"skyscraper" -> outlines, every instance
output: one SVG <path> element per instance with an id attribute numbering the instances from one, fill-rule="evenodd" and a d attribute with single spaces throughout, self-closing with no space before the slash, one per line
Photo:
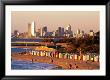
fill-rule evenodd
<path id="1" fill-rule="evenodd" d="M 34 21 L 30 24 L 29 22 L 28 25 L 28 37 L 30 38 L 34 36 L 35 36 L 35 22 Z"/>
<path id="2" fill-rule="evenodd" d="M 71 25 L 69 24 L 66 28 L 67 31 L 70 32 L 71 32 Z"/>
<path id="3" fill-rule="evenodd" d="M 40 31 L 40 35 L 42 38 L 43 34 L 43 31 L 41 26 Z"/>
<path id="4" fill-rule="evenodd" d="M 73 33 L 71 29 L 71 25 L 69 24 L 66 28 L 65 33 L 67 34 L 64 34 L 68 37 L 73 36 Z"/>
<path id="5" fill-rule="evenodd" d="M 32 24 L 28 23 L 28 38 L 31 38 L 31 25 Z"/>
<path id="6" fill-rule="evenodd" d="M 34 36 L 35 36 L 35 24 L 34 20 L 31 24 L 31 35 Z"/>
<path id="7" fill-rule="evenodd" d="M 60 27 L 58 27 L 58 36 L 61 36 L 61 32 L 62 28 Z"/>
<path id="8" fill-rule="evenodd" d="M 61 36 L 64 36 L 64 28 L 62 28 L 61 31 Z"/>

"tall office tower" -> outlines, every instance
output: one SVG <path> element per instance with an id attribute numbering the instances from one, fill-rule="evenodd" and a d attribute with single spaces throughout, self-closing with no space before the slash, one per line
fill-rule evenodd
<path id="1" fill-rule="evenodd" d="M 61 29 L 63 28 L 59 27 L 58 28 L 58 36 L 61 36 Z"/>
<path id="2" fill-rule="evenodd" d="M 58 36 L 58 32 L 59 34 L 58 30 L 56 30 L 55 35 L 57 38 Z"/>
<path id="3" fill-rule="evenodd" d="M 72 32 L 71 31 L 71 25 L 69 23 L 68 27 L 68 31 Z"/>
<path id="4" fill-rule="evenodd" d="M 35 24 L 34 20 L 31 24 L 31 35 L 34 36 L 35 36 Z"/>
<path id="5" fill-rule="evenodd" d="M 64 28 L 61 28 L 61 36 L 64 36 Z"/>
<path id="6" fill-rule="evenodd" d="M 34 21 L 30 24 L 29 22 L 28 25 L 28 37 L 30 38 L 34 36 L 35 36 L 35 22 Z"/>
<path id="7" fill-rule="evenodd" d="M 43 36 L 43 32 L 41 27 L 40 29 L 40 34 L 41 38 Z"/>
<path id="8" fill-rule="evenodd" d="M 32 24 L 28 23 L 28 38 L 31 38 L 31 25 Z"/>
<path id="9" fill-rule="evenodd" d="M 67 25 L 66 30 L 68 30 L 68 26 Z"/>
<path id="10" fill-rule="evenodd" d="M 66 28 L 65 32 L 67 37 L 69 37 L 73 35 L 72 32 L 70 23 Z"/>
<path id="11" fill-rule="evenodd" d="M 71 25 L 70 24 L 66 27 L 66 32 L 67 30 L 69 34 L 71 31 Z"/>

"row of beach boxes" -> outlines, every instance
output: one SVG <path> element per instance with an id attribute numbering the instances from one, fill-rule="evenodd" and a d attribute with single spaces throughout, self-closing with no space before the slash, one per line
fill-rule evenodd
<path id="1" fill-rule="evenodd" d="M 30 53 L 31 55 L 42 56 L 52 57 L 57 58 L 71 59 L 75 60 L 74 61 L 78 60 L 87 61 L 94 61 L 98 62 L 99 60 L 99 55 L 95 55 L 91 54 L 93 55 L 89 54 L 81 54 L 83 55 L 74 54 L 64 53 L 52 52 L 38 51 L 31 51 Z"/>

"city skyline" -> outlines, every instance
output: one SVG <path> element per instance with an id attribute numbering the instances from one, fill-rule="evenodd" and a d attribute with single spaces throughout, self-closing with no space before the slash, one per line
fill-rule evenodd
<path id="1" fill-rule="evenodd" d="M 27 32 L 28 30 L 28 23 L 32 23 L 30 22 L 35 21 L 35 26 L 36 30 L 45 26 L 47 26 L 49 32 L 50 31 L 55 31 L 55 30 L 59 28 L 57 27 L 62 27 L 66 29 L 66 28 L 70 23 L 73 32 L 76 33 L 77 29 L 79 29 L 85 31 L 85 33 L 88 33 L 91 29 L 95 32 L 99 31 L 99 12 L 97 11 L 67 11 L 69 12 L 65 11 L 33 11 L 35 12 L 31 11 L 32 12 L 28 11 L 13 11 L 12 14 L 11 18 L 12 30 L 11 32 L 15 31 L 13 30 L 18 30 L 20 32 Z"/>

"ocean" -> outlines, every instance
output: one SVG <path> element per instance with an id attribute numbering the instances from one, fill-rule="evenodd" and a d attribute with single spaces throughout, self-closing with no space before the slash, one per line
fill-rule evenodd
<path id="1" fill-rule="evenodd" d="M 13 53 L 20 52 L 32 51 L 32 49 L 28 49 L 24 48 L 26 49 L 20 48 L 13 48 L 15 47 L 11 48 L 11 52 Z"/>
<path id="2" fill-rule="evenodd" d="M 12 60 L 11 65 L 11 69 L 14 70 L 61 70 L 62 68 L 52 64 L 43 63 L 37 62 L 32 63 L 31 61 L 19 60 Z"/>

